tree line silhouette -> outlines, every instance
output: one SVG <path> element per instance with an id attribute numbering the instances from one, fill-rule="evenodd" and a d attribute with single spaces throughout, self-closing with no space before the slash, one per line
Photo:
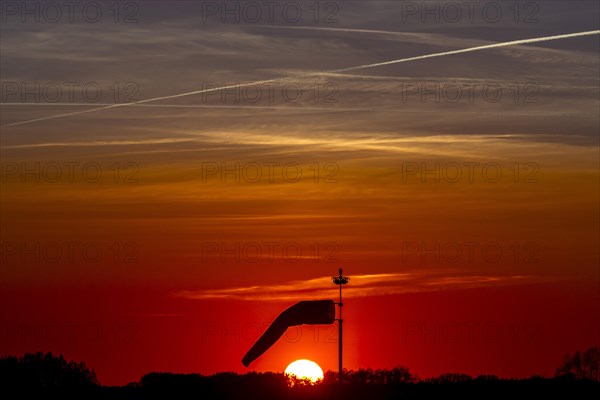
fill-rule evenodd
<path id="1" fill-rule="evenodd" d="M 67 361 L 62 355 L 56 356 L 51 353 L 27 353 L 21 357 L 7 356 L 0 358 L 0 387 L 2 398 L 87 399 L 91 400 L 186 399 L 207 398 L 212 400 L 227 399 L 278 399 L 372 399 L 419 398 L 433 396 L 460 396 L 464 398 L 504 398 L 516 395 L 537 397 L 550 396 L 578 397 L 590 392 L 600 393 L 599 369 L 600 363 L 600 347 L 593 347 L 585 351 L 566 356 L 552 378 L 535 376 L 527 379 L 503 379 L 493 375 L 482 375 L 475 377 L 460 373 L 446 373 L 432 378 L 422 379 L 403 366 L 387 369 L 343 370 L 343 385 L 339 385 L 337 372 L 327 371 L 321 384 L 313 385 L 308 381 L 273 372 L 240 374 L 227 372 L 206 376 L 199 374 L 147 373 L 139 381 L 118 387 L 101 386 L 94 371 L 83 362 Z"/>
<path id="2" fill-rule="evenodd" d="M 582 353 L 576 351 L 572 356 L 568 354 L 565 356 L 563 362 L 556 371 L 556 376 L 565 376 L 577 379 L 585 379 L 598 382 L 600 378 L 600 347 L 592 347 Z"/>

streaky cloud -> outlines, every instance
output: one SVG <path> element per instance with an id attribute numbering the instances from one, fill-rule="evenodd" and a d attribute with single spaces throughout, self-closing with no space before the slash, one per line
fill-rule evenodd
<path id="1" fill-rule="evenodd" d="M 418 270 L 402 273 L 365 274 L 352 276 L 345 295 L 352 298 L 427 292 L 442 290 L 451 290 L 468 289 L 495 286 L 505 286 L 546 282 L 553 278 L 527 275 L 500 275 L 494 276 L 474 274 L 461 274 L 457 271 L 439 270 Z M 291 281 L 281 284 L 244 286 L 219 289 L 185 290 L 174 292 L 173 296 L 195 300 L 234 300 L 257 301 L 292 301 L 300 299 L 320 299 L 335 295 L 337 289 L 330 285 L 331 277 L 320 277 L 315 279 Z"/>
<path id="2" fill-rule="evenodd" d="M 2 125 L 2 127 L 16 126 L 49 120 L 67 117 L 116 108 L 184 97 L 193 95 L 249 86 L 275 82 L 284 79 L 292 79 L 301 77 L 318 76 L 324 73 L 336 73 L 353 71 L 420 60 L 485 50 L 527 44 L 565 39 L 586 36 L 596 35 L 600 34 L 600 30 L 589 31 L 566 34 L 533 38 L 491 44 L 455 50 L 393 60 L 377 63 L 367 64 L 328 71 L 314 72 L 305 73 L 292 76 L 275 78 L 251 82 L 205 89 L 153 98 L 127 103 L 121 103 L 84 110 L 44 117 Z"/>

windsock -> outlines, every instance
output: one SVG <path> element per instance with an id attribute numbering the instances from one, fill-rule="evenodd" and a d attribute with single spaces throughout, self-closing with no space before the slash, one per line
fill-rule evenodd
<path id="1" fill-rule="evenodd" d="M 335 305 L 333 300 L 315 300 L 313 301 L 301 301 L 290 307 L 281 313 L 249 350 L 242 360 L 243 365 L 247 367 L 265 352 L 284 334 L 288 327 L 305 324 L 309 324 L 313 325 L 320 324 L 332 324 L 335 320 Z"/>

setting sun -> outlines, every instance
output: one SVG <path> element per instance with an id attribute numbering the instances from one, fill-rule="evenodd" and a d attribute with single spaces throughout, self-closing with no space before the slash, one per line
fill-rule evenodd
<path id="1" fill-rule="evenodd" d="M 285 374 L 294 376 L 300 379 L 307 379 L 314 383 L 324 378 L 323 371 L 318 364 L 312 361 L 304 359 L 300 359 L 302 360 L 297 360 L 288 365 L 288 366 L 285 370 Z"/>

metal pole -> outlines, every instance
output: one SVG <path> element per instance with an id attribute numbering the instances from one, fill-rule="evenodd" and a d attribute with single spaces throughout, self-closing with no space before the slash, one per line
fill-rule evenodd
<path id="1" fill-rule="evenodd" d="M 339 307 L 339 350 L 338 348 L 339 356 L 339 382 L 341 385 L 342 381 L 342 375 L 343 371 L 342 362 L 342 351 L 343 347 L 342 342 L 342 326 L 343 322 L 342 315 L 342 305 L 343 307 L 342 298 L 342 284 L 340 284 L 339 287 L 340 296 Z M 341 276 L 341 271 L 340 274 Z"/>
<path id="2" fill-rule="evenodd" d="M 342 327 L 343 323 L 342 314 L 342 308 L 343 304 L 342 299 L 342 286 L 348 283 L 349 278 L 342 275 L 342 267 L 339 270 L 339 276 L 334 276 L 332 279 L 335 284 L 339 286 L 339 303 L 337 304 L 339 308 L 339 315 L 338 322 L 339 332 L 338 345 L 339 361 L 339 371 L 338 380 L 341 385 L 343 381 L 342 349 L 343 347 L 342 332 Z"/>

